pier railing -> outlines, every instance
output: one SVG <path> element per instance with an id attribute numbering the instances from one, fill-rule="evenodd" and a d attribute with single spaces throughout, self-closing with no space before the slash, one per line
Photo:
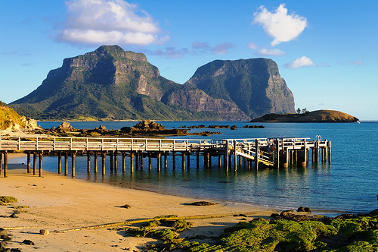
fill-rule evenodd
<path id="1" fill-rule="evenodd" d="M 22 152 L 27 153 L 27 162 L 28 170 L 30 170 L 30 156 L 33 155 L 33 175 L 35 172 L 35 165 L 37 155 L 40 161 L 40 167 L 42 167 L 42 157 L 45 155 L 57 155 L 59 165 L 61 157 L 65 157 L 65 167 L 67 167 L 67 156 L 71 154 L 74 165 L 75 155 L 87 155 L 89 161 L 92 154 L 97 159 L 98 154 L 102 157 L 103 173 L 104 174 L 105 165 L 104 160 L 107 155 L 116 163 L 116 156 L 122 153 L 123 163 L 126 156 L 130 156 L 130 164 L 132 164 L 134 156 L 143 164 L 143 157 L 147 156 L 149 160 L 153 157 L 157 157 L 160 170 L 160 162 L 162 154 L 165 158 L 165 166 L 166 164 L 166 155 L 172 155 L 173 163 L 176 160 L 175 153 L 180 152 L 183 160 L 187 157 L 189 165 L 191 153 L 196 153 L 198 168 L 200 154 L 204 157 L 205 167 L 211 167 L 211 158 L 218 155 L 220 164 L 222 155 L 224 158 L 224 163 L 228 169 L 231 165 L 231 160 L 233 156 L 234 169 L 236 170 L 238 165 L 236 160 L 239 160 L 239 166 L 241 166 L 241 160 L 248 161 L 248 168 L 253 161 L 257 170 L 260 162 L 266 166 L 279 168 L 280 166 L 287 167 L 296 164 L 306 165 L 309 159 L 309 151 L 312 151 L 312 158 L 313 162 L 318 162 L 320 152 L 322 160 L 331 160 L 331 142 L 327 140 L 304 138 L 261 138 L 227 139 L 216 140 L 208 139 L 170 139 L 148 138 L 120 138 L 70 137 L 42 136 L 34 137 L 16 137 L 0 136 L 0 176 L 2 168 L 2 158 L 4 155 L 4 176 L 6 175 L 7 163 L 7 153 L 12 152 Z M 185 167 L 185 162 L 183 161 L 181 166 Z M 148 165 L 151 167 L 151 160 Z"/>

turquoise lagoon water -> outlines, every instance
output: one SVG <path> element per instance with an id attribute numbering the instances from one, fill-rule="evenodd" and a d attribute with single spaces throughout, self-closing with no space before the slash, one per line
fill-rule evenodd
<path id="1" fill-rule="evenodd" d="M 176 167 L 173 171 L 171 157 L 168 158 L 168 168 L 157 172 L 155 158 L 152 162 L 152 171 L 146 169 L 147 160 L 143 161 L 146 167 L 142 170 L 137 170 L 131 175 L 129 171 L 129 160 L 127 160 L 127 173 L 123 174 L 118 170 L 118 174 L 109 174 L 108 169 L 106 177 L 92 175 L 88 177 L 86 170 L 86 157 L 78 157 L 76 167 L 77 177 L 93 181 L 110 183 L 119 186 L 153 191 L 168 194 L 254 204 L 281 209 L 295 208 L 301 206 L 308 206 L 319 211 L 332 212 L 340 211 L 353 212 L 365 212 L 377 208 L 378 180 L 378 122 L 364 122 L 360 124 L 347 124 L 309 123 L 305 124 L 289 123 L 263 123 L 265 128 L 248 129 L 240 128 L 248 123 L 238 122 L 167 122 L 163 121 L 162 124 L 168 128 L 203 124 L 238 125 L 238 130 L 222 129 L 213 129 L 223 134 L 207 137 L 187 136 L 191 138 L 223 139 L 228 138 L 282 137 L 309 137 L 313 138 L 317 135 L 332 141 L 332 163 L 315 165 L 309 164 L 307 168 L 271 169 L 254 170 L 250 171 L 246 168 L 239 168 L 237 172 L 226 172 L 218 167 L 216 158 L 212 163 L 212 169 L 196 168 L 195 156 L 192 156 L 191 167 L 184 172 L 180 169 L 181 157 L 177 157 Z M 70 122 L 74 128 L 94 128 L 104 124 L 108 129 L 118 129 L 125 126 L 132 126 L 136 122 Z M 56 171 L 57 167 L 56 157 L 45 157 L 44 162 L 44 169 L 51 171 Z M 40 122 L 41 127 L 48 128 L 59 125 L 59 122 Z M 193 133 L 202 130 L 193 128 Z"/>

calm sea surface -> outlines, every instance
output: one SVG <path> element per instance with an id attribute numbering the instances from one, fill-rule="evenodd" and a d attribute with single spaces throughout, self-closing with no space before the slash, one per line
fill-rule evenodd
<path id="1" fill-rule="evenodd" d="M 168 169 L 163 168 L 159 174 L 156 170 L 156 159 L 152 161 L 153 168 L 151 172 L 146 168 L 147 160 L 143 161 L 146 167 L 142 170 L 137 170 L 131 175 L 129 171 L 129 160 L 127 159 L 127 171 L 124 176 L 118 167 L 118 175 L 108 173 L 103 180 L 100 175 L 87 177 L 86 168 L 86 157 L 77 157 L 76 172 L 79 178 L 100 182 L 107 182 L 118 186 L 155 191 L 160 193 L 256 204 L 280 209 L 295 208 L 299 206 L 306 206 L 323 211 L 336 211 L 359 212 L 372 210 L 378 207 L 377 195 L 378 191 L 378 122 L 363 122 L 359 124 L 339 124 L 317 123 L 302 124 L 290 123 L 263 124 L 266 128 L 258 129 L 248 129 L 240 128 L 247 123 L 235 122 L 159 122 L 168 128 L 203 124 L 238 125 L 238 130 L 222 129 L 213 129 L 223 134 L 204 137 L 210 139 L 269 137 L 309 137 L 314 138 L 317 134 L 332 141 L 332 165 L 322 164 L 313 167 L 310 161 L 308 168 L 293 168 L 277 170 L 273 169 L 264 169 L 257 171 L 241 168 L 236 172 L 230 172 L 226 174 L 224 169 L 219 169 L 214 158 L 212 169 L 196 169 L 195 155 L 192 158 L 191 167 L 183 173 L 180 168 L 181 157 L 177 157 L 176 167 L 173 171 L 171 157 L 168 158 Z M 104 124 L 108 129 L 118 129 L 125 126 L 132 126 L 137 122 L 71 122 L 72 126 L 76 128 L 94 128 Z M 44 169 L 51 171 L 56 171 L 57 163 L 56 158 L 48 157 L 44 159 Z M 41 127 L 48 128 L 59 125 L 59 122 L 40 122 Z M 203 138 L 198 136 L 187 136 L 191 138 Z M 196 128 L 191 131 L 201 131 Z M 122 160 L 118 160 L 119 167 Z"/>

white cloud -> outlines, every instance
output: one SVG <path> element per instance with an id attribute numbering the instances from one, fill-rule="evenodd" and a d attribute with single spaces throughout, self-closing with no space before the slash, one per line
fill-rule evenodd
<path id="1" fill-rule="evenodd" d="M 59 39 L 67 42 L 89 44 L 126 44 L 145 45 L 157 42 L 159 41 L 158 32 L 159 34 L 159 27 L 155 22 L 146 12 L 139 10 L 137 6 L 122 0 L 71 0 L 66 2 L 67 10 L 67 15 L 64 27 L 59 35 Z"/>
<path id="2" fill-rule="evenodd" d="M 285 52 L 279 49 L 269 49 L 263 48 L 259 50 L 258 49 L 258 54 L 266 56 L 281 56 L 285 54 Z"/>
<path id="3" fill-rule="evenodd" d="M 251 41 L 248 45 L 249 48 L 253 50 L 257 49 L 258 48 L 257 45 L 252 42 Z"/>
<path id="4" fill-rule="evenodd" d="M 296 14 L 288 14 L 288 11 L 284 4 L 282 4 L 273 12 L 268 11 L 264 6 L 261 6 L 258 11 L 254 13 L 254 17 L 253 22 L 259 24 L 263 27 L 264 31 L 274 39 L 271 43 L 272 47 L 282 42 L 287 42 L 292 40 L 299 36 L 307 26 L 307 19 Z"/>
<path id="5" fill-rule="evenodd" d="M 285 66 L 289 68 L 294 69 L 304 67 L 315 66 L 315 63 L 309 58 L 305 56 L 301 56 L 303 57 L 298 58 L 291 62 L 286 64 Z"/>

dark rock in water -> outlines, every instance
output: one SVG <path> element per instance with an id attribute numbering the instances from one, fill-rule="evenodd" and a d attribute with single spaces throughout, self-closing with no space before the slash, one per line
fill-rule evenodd
<path id="1" fill-rule="evenodd" d="M 232 130 L 236 130 L 238 128 L 236 127 L 238 126 L 234 125 L 229 128 Z"/>
<path id="2" fill-rule="evenodd" d="M 56 129 L 57 132 L 72 132 L 77 131 L 76 129 L 71 126 L 69 122 L 61 122 L 63 123 L 59 125 Z"/>
<path id="3" fill-rule="evenodd" d="M 144 120 L 134 125 L 136 126 L 131 127 L 132 129 L 148 131 L 153 130 L 163 130 L 166 128 L 163 125 L 150 120 Z"/>
<path id="4" fill-rule="evenodd" d="M 217 128 L 215 129 L 222 128 L 228 128 L 231 126 L 227 125 L 209 125 L 208 128 Z"/>
<path id="5" fill-rule="evenodd" d="M 33 241 L 29 240 L 25 240 L 21 243 L 28 245 L 35 245 Z"/>
<path id="6" fill-rule="evenodd" d="M 305 207 L 304 210 L 304 212 L 311 213 L 312 211 L 309 207 Z"/>
<path id="7" fill-rule="evenodd" d="M 246 125 L 244 126 L 242 127 L 244 128 L 266 128 L 262 125 Z"/>
<path id="8" fill-rule="evenodd" d="M 297 210 L 297 212 L 305 212 L 304 209 L 304 207 L 299 207 Z"/>
<path id="9" fill-rule="evenodd" d="M 205 201 L 197 201 L 199 202 L 188 203 L 185 205 L 200 206 L 207 206 L 216 205 L 216 203 Z"/>
<path id="10" fill-rule="evenodd" d="M 308 207 L 299 207 L 297 210 L 297 212 L 305 212 L 310 213 L 313 211 Z"/>

